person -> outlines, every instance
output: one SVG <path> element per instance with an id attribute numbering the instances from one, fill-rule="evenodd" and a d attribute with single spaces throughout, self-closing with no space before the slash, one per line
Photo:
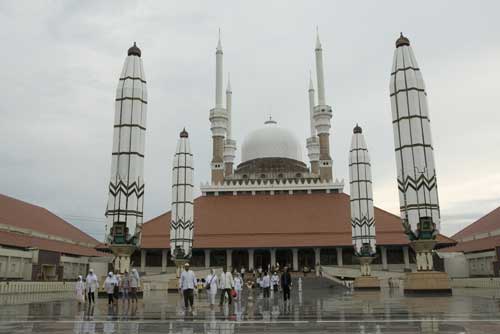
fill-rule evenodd
<path id="1" fill-rule="evenodd" d="M 234 279 L 234 287 L 236 291 L 237 295 L 236 296 L 238 300 L 241 300 L 241 295 L 243 288 L 243 280 L 240 275 L 241 274 L 237 273 L 235 278 Z"/>
<path id="2" fill-rule="evenodd" d="M 283 274 L 281 276 L 281 286 L 282 288 L 284 301 L 286 301 L 290 299 L 290 288 L 292 284 L 291 280 L 291 276 L 289 272 L 288 271 L 288 267 L 286 266 L 285 265 Z"/>
<path id="3" fill-rule="evenodd" d="M 86 278 L 86 285 L 88 296 L 89 305 L 90 304 L 95 303 L 95 293 L 99 285 L 98 278 L 94 272 L 93 269 L 90 269 L 88 274 Z"/>
<path id="4" fill-rule="evenodd" d="M 276 271 L 275 271 L 271 277 L 271 284 L 274 292 L 278 292 L 279 282 L 279 277 Z"/>
<path id="5" fill-rule="evenodd" d="M 267 271 L 264 271 L 264 273 L 261 281 L 261 285 L 263 289 L 263 297 L 265 298 L 269 298 L 270 294 L 271 279 Z"/>
<path id="6" fill-rule="evenodd" d="M 118 271 L 115 271 L 113 277 L 115 281 L 114 283 L 115 283 L 113 290 L 113 300 L 116 304 L 119 298 L 119 294 L 121 278 Z"/>
<path id="7" fill-rule="evenodd" d="M 78 278 L 78 280 L 75 285 L 75 290 L 76 298 L 78 302 L 78 304 L 84 303 L 85 301 L 85 285 L 83 281 L 83 279 L 81 275 L 79 275 Z"/>
<path id="8" fill-rule="evenodd" d="M 232 274 L 228 272 L 226 267 L 223 267 L 223 273 L 221 274 L 220 281 L 220 288 L 221 290 L 220 303 L 219 303 L 222 307 L 224 300 L 224 296 L 227 295 L 229 305 L 232 302 L 231 291 L 234 287 L 234 280 Z"/>
<path id="9" fill-rule="evenodd" d="M 113 272 L 109 272 L 104 282 L 104 289 L 106 292 L 108 296 L 108 305 L 114 304 L 114 289 L 117 283 L 115 278 Z"/>
<path id="10" fill-rule="evenodd" d="M 205 288 L 207 289 L 208 301 L 211 307 L 215 305 L 215 297 L 217 292 L 218 286 L 218 279 L 214 272 L 214 269 L 210 269 L 210 273 L 206 278 L 205 283 Z"/>
<path id="11" fill-rule="evenodd" d="M 193 292 L 196 287 L 197 281 L 194 272 L 190 268 L 189 262 L 184 264 L 184 270 L 181 274 L 179 288 L 183 292 L 184 302 L 185 308 L 186 310 L 193 307 L 194 299 Z"/>
<path id="12" fill-rule="evenodd" d="M 137 302 L 138 301 L 137 294 L 138 287 L 140 286 L 140 278 L 138 273 L 136 269 L 134 267 L 130 276 L 130 298 L 131 300 Z"/>
<path id="13" fill-rule="evenodd" d="M 122 293 L 122 301 L 126 301 L 125 300 L 129 301 L 130 280 L 130 278 L 128 272 L 129 271 L 125 271 L 123 277 L 120 281 L 120 289 Z"/>

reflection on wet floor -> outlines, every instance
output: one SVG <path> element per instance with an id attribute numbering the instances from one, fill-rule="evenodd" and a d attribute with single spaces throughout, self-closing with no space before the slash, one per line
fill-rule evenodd
<path id="1" fill-rule="evenodd" d="M 350 333 L 500 333 L 500 299 L 497 292 L 477 289 L 455 290 L 452 297 L 404 297 L 399 290 L 383 290 L 379 292 L 353 292 L 339 288 L 325 288 L 318 289 L 306 289 L 302 292 L 293 291 L 291 302 L 283 302 L 280 292 L 268 299 L 264 299 L 259 291 L 245 292 L 240 299 L 229 305 L 209 307 L 204 291 L 196 297 L 194 310 L 190 313 L 184 310 L 181 299 L 178 294 L 155 292 L 136 303 L 119 302 L 117 306 L 107 306 L 107 299 L 99 299 L 97 305 L 79 305 L 67 294 L 59 296 L 60 300 L 54 300 L 55 296 L 38 296 L 44 300 L 36 301 L 36 294 L 33 301 L 28 300 L 26 304 L 0 306 L 0 333 L 166 333 L 257 333 L 261 332 L 290 333 L 306 332 L 321 333 L 327 332 Z"/>

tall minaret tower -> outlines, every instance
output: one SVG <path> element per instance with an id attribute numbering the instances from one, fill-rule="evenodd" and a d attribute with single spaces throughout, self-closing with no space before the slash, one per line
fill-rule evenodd
<path id="1" fill-rule="evenodd" d="M 322 48 L 318 33 L 317 35 L 315 51 L 316 69 L 318 96 L 318 104 L 314 108 L 314 119 L 316 131 L 319 138 L 320 152 L 319 163 L 320 179 L 324 181 L 330 181 L 333 179 L 332 166 L 332 159 L 330 154 L 329 135 L 331 126 L 330 121 L 332 117 L 332 110 L 330 106 L 326 104 L 324 78 L 324 72 Z"/>
<path id="2" fill-rule="evenodd" d="M 211 166 L 211 178 L 212 184 L 221 184 L 224 179 L 224 139 L 226 134 L 226 130 L 228 118 L 227 113 L 223 105 L 223 53 L 220 36 L 220 31 L 216 52 L 216 80 L 215 103 L 215 107 L 211 109 L 209 119 L 211 123 L 211 127 L 213 144 L 213 152 Z"/>
<path id="3" fill-rule="evenodd" d="M 320 147 L 319 140 L 316 133 L 314 118 L 315 92 L 312 79 L 310 76 L 308 93 L 309 101 L 310 128 L 310 136 L 307 140 L 306 145 L 308 152 L 308 156 L 310 160 L 311 168 L 311 173 L 314 175 L 320 175 L 319 169 Z"/>
<path id="4" fill-rule="evenodd" d="M 180 134 L 176 150 L 173 161 L 172 178 L 172 197 L 170 231 L 170 247 L 172 259 L 182 263 L 191 257 L 192 249 L 194 224 L 193 185 L 193 173 L 194 175 L 193 161 L 188 134 L 185 129 Z"/>
<path id="5" fill-rule="evenodd" d="M 141 58 L 141 51 L 135 44 L 128 49 L 116 92 L 113 143 L 112 153 L 111 174 L 107 207 L 106 212 L 107 224 L 110 228 L 108 242 L 115 256 L 115 270 L 122 272 L 129 270 L 130 262 L 130 256 L 139 244 L 140 238 L 140 231 L 143 221 L 144 186 L 143 169 L 144 161 L 147 103 L 146 79 Z"/>
<path id="6" fill-rule="evenodd" d="M 409 40 L 401 34 L 396 43 L 391 74 L 390 89 L 392 120 L 398 177 L 399 201 L 402 221 L 406 232 L 413 244 L 417 254 L 417 270 L 433 270 L 432 251 L 440 226 L 439 204 L 436 177 L 436 169 L 434 163 L 434 150 L 432 144 L 430 123 L 424 82 Z"/>
<path id="7" fill-rule="evenodd" d="M 226 99 L 227 121 L 227 130 L 225 143 L 224 148 L 224 156 L 225 170 L 224 174 L 226 178 L 233 174 L 233 166 L 235 157 L 236 147 L 236 141 L 232 139 L 232 91 L 229 76 L 226 91 Z"/>

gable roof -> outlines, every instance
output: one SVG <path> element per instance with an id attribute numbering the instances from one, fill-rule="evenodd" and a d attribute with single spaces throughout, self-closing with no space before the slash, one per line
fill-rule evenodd
<path id="1" fill-rule="evenodd" d="M 314 193 L 310 194 L 248 195 L 202 196 L 195 199 L 194 204 L 195 208 L 194 248 L 244 248 L 352 246 L 350 215 L 350 197 L 346 194 Z M 407 245 L 409 241 L 403 230 L 399 217 L 375 207 L 377 245 Z M 141 248 L 169 248 L 170 211 L 143 224 Z M 451 245 L 456 244 L 454 240 L 440 235 L 438 240 L 443 244 Z"/>
<path id="2" fill-rule="evenodd" d="M 480 218 L 460 231 L 453 235 L 453 238 L 458 240 L 474 236 L 474 235 L 491 232 L 496 230 L 500 230 L 500 206 L 484 216 Z"/>

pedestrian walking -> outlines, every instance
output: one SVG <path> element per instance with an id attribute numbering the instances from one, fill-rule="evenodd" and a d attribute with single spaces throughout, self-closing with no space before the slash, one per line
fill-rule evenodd
<path id="1" fill-rule="evenodd" d="M 223 304 L 225 295 L 227 295 L 228 299 L 228 303 L 231 304 L 232 300 L 231 291 L 234 287 L 234 280 L 232 274 L 228 272 L 226 267 L 223 267 L 223 271 L 221 275 L 219 284 L 221 290 L 220 303 L 218 303 L 222 306 Z"/>
<path id="2" fill-rule="evenodd" d="M 123 303 L 126 299 L 128 303 L 129 302 L 129 298 L 130 282 L 130 277 L 127 270 L 126 272 L 125 270 L 123 277 L 120 281 L 119 283 L 122 296 L 122 299 Z"/>
<path id="3" fill-rule="evenodd" d="M 234 288 L 236 291 L 236 298 L 239 300 L 241 300 L 241 295 L 243 288 L 244 283 L 242 278 L 240 274 L 238 273 L 237 273 L 235 278 L 234 279 Z"/>
<path id="4" fill-rule="evenodd" d="M 79 304 L 84 303 L 85 301 L 85 284 L 81 275 L 80 276 L 79 274 L 78 279 L 75 285 L 75 292 L 76 298 Z"/>
<path id="5" fill-rule="evenodd" d="M 291 276 L 289 272 L 288 271 L 288 267 L 286 266 L 285 265 L 283 274 L 281 276 L 281 286 L 282 288 L 284 301 L 286 301 L 290 299 L 290 288 L 292 284 L 291 280 Z"/>
<path id="6" fill-rule="evenodd" d="M 278 292 L 279 286 L 279 276 L 276 271 L 275 271 L 271 277 L 271 283 L 273 290 L 275 293 Z"/>
<path id="7" fill-rule="evenodd" d="M 262 278 L 261 283 L 261 285 L 263 289 L 263 297 L 265 298 L 269 298 L 270 296 L 271 279 L 267 271 L 265 271 Z"/>
<path id="8" fill-rule="evenodd" d="M 89 304 L 94 303 L 95 303 L 95 293 L 98 288 L 99 284 L 97 275 L 94 273 L 93 269 L 90 269 L 88 274 L 86 278 L 86 286 L 88 297 Z"/>
<path id="9" fill-rule="evenodd" d="M 139 274 L 135 268 L 133 268 L 130 277 L 130 298 L 132 301 L 133 303 L 135 300 L 136 304 L 138 300 L 137 295 L 137 291 L 140 286 L 140 279 Z"/>
<path id="10" fill-rule="evenodd" d="M 208 301 L 211 306 L 215 305 L 215 297 L 217 292 L 218 286 L 218 280 L 217 276 L 214 271 L 214 269 L 210 269 L 210 273 L 206 278 L 206 280 L 205 287 L 207 291 Z"/>
<path id="11" fill-rule="evenodd" d="M 190 268 L 189 262 L 184 265 L 184 271 L 181 273 L 179 289 L 181 290 L 184 298 L 184 304 L 186 310 L 193 308 L 194 298 L 193 294 L 195 287 L 196 289 L 197 283 L 196 278 L 194 272 Z"/>
<path id="12" fill-rule="evenodd" d="M 109 272 L 104 282 L 103 288 L 107 294 L 108 298 L 108 305 L 111 305 L 113 302 L 114 285 L 115 281 L 114 277 L 112 272 Z"/>

